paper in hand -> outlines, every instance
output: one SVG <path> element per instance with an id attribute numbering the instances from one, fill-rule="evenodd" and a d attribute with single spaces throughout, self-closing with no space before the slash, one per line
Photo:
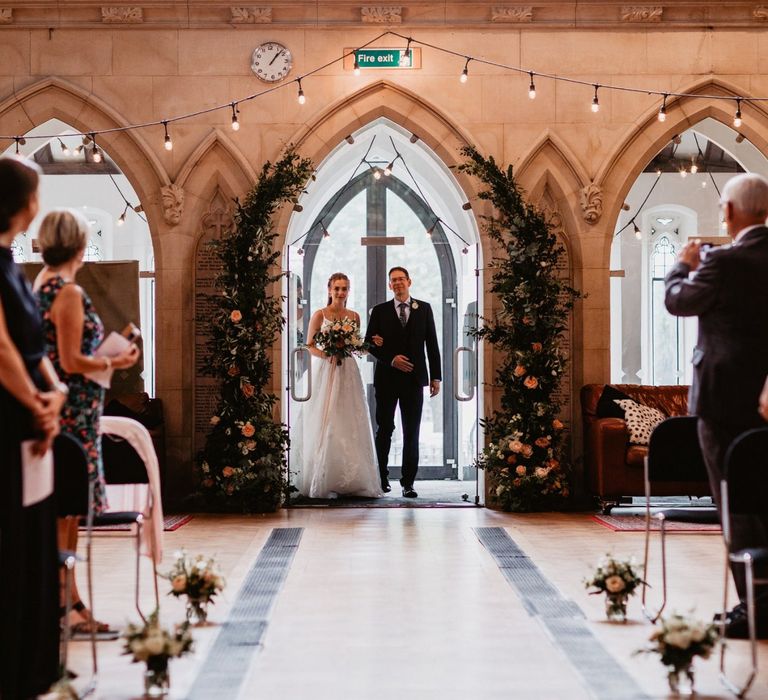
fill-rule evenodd
<path id="1" fill-rule="evenodd" d="M 40 502 L 52 494 L 54 481 L 53 472 L 53 454 L 50 449 L 42 455 L 35 455 L 33 448 L 35 442 L 31 440 L 21 442 L 22 472 L 23 489 L 22 506 L 27 507 Z"/>
<path id="2" fill-rule="evenodd" d="M 128 349 L 133 342 L 120 334 L 112 331 L 99 346 L 94 353 L 94 357 L 113 357 L 122 353 Z M 111 369 L 99 370 L 87 373 L 84 376 L 106 389 L 110 388 L 113 370 Z"/>

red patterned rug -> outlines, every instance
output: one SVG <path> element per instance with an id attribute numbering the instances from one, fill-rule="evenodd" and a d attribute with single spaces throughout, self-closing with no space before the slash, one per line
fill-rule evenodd
<path id="1" fill-rule="evenodd" d="M 591 515 L 590 519 L 613 531 L 620 532 L 645 532 L 645 515 Z M 680 522 L 667 520 L 665 528 L 666 532 L 671 534 L 680 533 L 715 534 L 721 534 L 721 528 L 719 524 Z M 660 522 L 652 518 L 651 527 L 653 531 L 660 531 Z"/>
<path id="2" fill-rule="evenodd" d="M 187 523 L 192 519 L 193 515 L 169 515 L 164 517 L 164 531 L 168 532 L 177 530 Z M 132 527 L 129 525 L 111 525 L 97 528 L 97 531 L 101 532 L 110 531 L 129 531 Z M 80 526 L 79 530 L 85 530 L 85 527 Z"/>

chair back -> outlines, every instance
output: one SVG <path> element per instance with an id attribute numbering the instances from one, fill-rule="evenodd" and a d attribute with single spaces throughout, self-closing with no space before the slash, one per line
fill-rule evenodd
<path id="1" fill-rule="evenodd" d="M 55 493 L 58 517 L 75 516 L 86 516 L 89 511 L 89 480 L 87 455 L 81 443 L 75 438 L 70 435 L 61 433 L 55 439 L 53 445 L 54 473 Z"/>
<path id="2" fill-rule="evenodd" d="M 696 416 L 675 416 L 666 419 L 657 425 L 650 435 L 648 451 L 648 476 L 651 483 L 658 482 L 708 482 L 707 472 L 699 444 Z"/>
<path id="3" fill-rule="evenodd" d="M 102 437 L 102 455 L 104 467 L 105 480 L 107 484 L 128 484 L 149 483 L 147 471 L 144 461 L 128 440 L 105 433 Z"/>
<path id="4" fill-rule="evenodd" d="M 727 483 L 730 515 L 765 515 L 767 509 L 766 500 L 768 493 L 765 484 L 768 473 L 768 426 L 746 431 L 738 436 L 727 450 L 725 460 L 725 476 Z"/>

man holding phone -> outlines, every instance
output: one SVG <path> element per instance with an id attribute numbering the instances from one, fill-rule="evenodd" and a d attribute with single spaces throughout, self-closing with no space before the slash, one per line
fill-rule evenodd
<path id="1" fill-rule="evenodd" d="M 720 202 L 729 234 L 734 240 L 732 244 L 708 250 L 703 259 L 700 240 L 689 241 L 680 252 L 677 264 L 667 273 L 665 303 L 668 312 L 677 316 L 697 316 L 699 321 L 698 341 L 693 353 L 694 375 L 688 402 L 689 413 L 698 416 L 699 441 L 707 468 L 712 494 L 717 500 L 724 471 L 725 453 L 732 441 L 744 431 L 765 425 L 758 410 L 760 396 L 768 371 L 768 230 L 765 224 L 768 213 L 768 179 L 758 174 L 740 174 L 728 181 L 723 189 Z M 748 547 L 768 546 L 768 519 L 768 515 L 733 523 L 730 550 L 735 551 Z M 732 610 L 727 619 L 726 636 L 746 639 L 745 586 L 743 567 L 736 565 L 731 569 L 742 604 Z M 768 587 L 763 586 L 758 595 L 758 636 L 768 639 Z"/>

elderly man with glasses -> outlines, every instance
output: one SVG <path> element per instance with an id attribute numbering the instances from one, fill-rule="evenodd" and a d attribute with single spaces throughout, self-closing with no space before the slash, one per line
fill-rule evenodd
<path id="1" fill-rule="evenodd" d="M 693 354 L 694 375 L 689 398 L 688 412 L 698 416 L 698 433 L 713 495 L 717 497 L 724 467 L 725 452 L 732 441 L 744 431 L 765 425 L 758 406 L 768 371 L 768 229 L 765 224 L 768 216 L 768 179 L 758 174 L 741 174 L 726 182 L 720 201 L 731 244 L 710 250 L 702 259 L 700 242 L 692 239 L 681 249 L 677 264 L 667 273 L 665 304 L 668 311 L 675 316 L 697 316 L 699 323 L 698 339 Z M 768 509 L 766 505 L 766 515 L 734 526 L 731 535 L 731 550 L 768 545 Z M 728 614 L 726 635 L 735 638 L 746 638 L 747 632 L 743 566 L 731 568 L 741 603 Z M 758 604 L 758 635 L 768 639 L 768 591 L 761 590 Z"/>

